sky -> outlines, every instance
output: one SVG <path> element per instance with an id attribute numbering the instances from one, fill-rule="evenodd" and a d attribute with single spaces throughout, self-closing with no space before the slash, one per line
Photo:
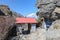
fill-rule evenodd
<path id="1" fill-rule="evenodd" d="M 31 13 L 36 13 L 37 12 L 37 8 L 35 4 L 36 4 L 36 0 L 0 0 L 0 4 L 4 4 L 9 6 L 11 10 L 21 14 L 24 16 L 25 16 Z"/>

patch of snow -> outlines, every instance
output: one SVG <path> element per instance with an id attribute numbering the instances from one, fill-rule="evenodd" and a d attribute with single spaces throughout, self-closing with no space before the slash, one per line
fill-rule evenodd
<path id="1" fill-rule="evenodd" d="M 34 18 L 37 19 L 37 17 L 36 13 L 30 13 L 32 14 L 28 14 L 26 17 Z"/>

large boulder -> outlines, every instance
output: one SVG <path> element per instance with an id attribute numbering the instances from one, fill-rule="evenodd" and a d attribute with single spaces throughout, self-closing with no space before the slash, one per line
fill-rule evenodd
<path id="1" fill-rule="evenodd" d="M 14 31 L 14 28 L 13 30 L 12 29 L 12 27 L 13 29 L 15 24 L 15 18 L 18 17 L 24 17 L 22 15 L 10 10 L 10 8 L 6 5 L 0 5 L 0 40 L 6 40 L 10 37 L 7 36 L 12 36 L 9 34 L 15 35 L 11 33 L 13 32 L 11 31 L 15 32 Z M 15 30 L 16 32 L 16 29 Z"/>
<path id="2" fill-rule="evenodd" d="M 10 8 L 6 5 L 0 5 L 0 9 L 5 15 L 9 15 L 10 13 Z"/>
<path id="3" fill-rule="evenodd" d="M 56 8 L 59 7 L 60 7 L 60 0 L 37 0 L 37 4 L 36 4 L 38 8 L 38 16 L 41 18 L 42 17 L 54 20 L 60 19 L 60 15 L 59 17 L 60 13 L 59 15 L 60 8 Z M 57 11 L 57 15 L 56 12 L 55 11 Z"/>
<path id="4" fill-rule="evenodd" d="M 15 23 L 15 19 L 13 17 L 5 16 L 0 16 L 0 40 L 4 40 L 8 35 L 8 32 L 14 27 Z"/>
<path id="5" fill-rule="evenodd" d="M 60 7 L 56 7 L 52 14 L 51 18 L 55 20 L 60 19 Z"/>
<path id="6" fill-rule="evenodd" d="M 60 20 L 57 20 L 53 22 L 49 29 L 60 29 Z"/>
<path id="7" fill-rule="evenodd" d="M 54 4 L 59 0 L 37 0 L 36 6 L 40 8 L 42 4 L 43 5 L 48 5 L 46 4 L 54 3 Z"/>
<path id="8" fill-rule="evenodd" d="M 60 3 L 59 1 L 56 5 L 60 7 Z"/>
<path id="9" fill-rule="evenodd" d="M 48 34 L 46 36 L 47 40 L 53 40 L 51 39 L 56 40 L 60 40 L 60 20 L 55 20 L 57 21 L 54 21 L 48 30 L 46 34 Z"/>

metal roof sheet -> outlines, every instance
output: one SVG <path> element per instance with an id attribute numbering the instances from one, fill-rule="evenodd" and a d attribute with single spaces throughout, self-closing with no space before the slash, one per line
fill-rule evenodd
<path id="1" fill-rule="evenodd" d="M 33 18 L 16 18 L 16 23 L 37 23 L 37 21 Z"/>

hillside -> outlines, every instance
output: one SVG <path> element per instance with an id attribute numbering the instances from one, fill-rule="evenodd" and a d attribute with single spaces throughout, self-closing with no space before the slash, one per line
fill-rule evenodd
<path id="1" fill-rule="evenodd" d="M 12 33 L 9 31 L 11 31 L 15 30 L 11 28 L 15 27 L 16 23 L 15 22 L 15 18 L 18 17 L 23 17 L 23 16 L 11 10 L 10 9 L 7 5 L 0 5 L 0 40 L 7 40 L 8 39 L 8 35 L 11 35 L 8 33 Z"/>
<path id="2" fill-rule="evenodd" d="M 0 15 L 10 16 L 17 17 L 24 17 L 20 14 L 18 14 L 18 13 L 11 10 L 10 9 L 7 5 L 0 5 L 0 13 L 1 11 Z"/>

